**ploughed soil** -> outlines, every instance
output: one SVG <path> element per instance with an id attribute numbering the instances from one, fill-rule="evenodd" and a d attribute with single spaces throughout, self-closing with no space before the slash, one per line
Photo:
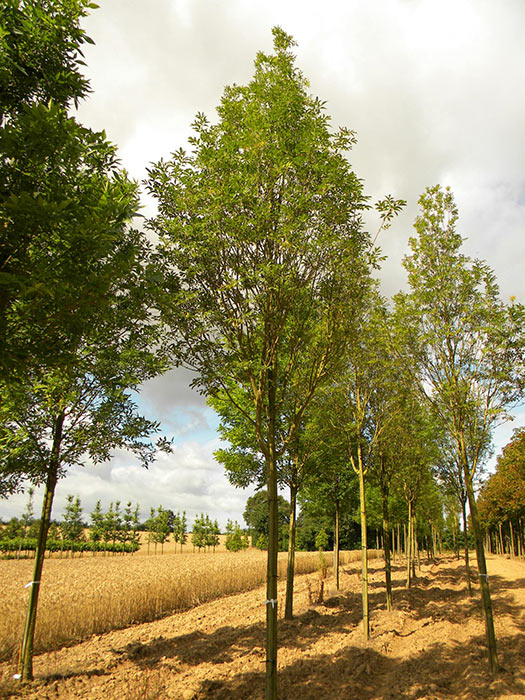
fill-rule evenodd
<path id="1" fill-rule="evenodd" d="M 329 576 L 324 583 L 324 603 L 312 604 L 307 590 L 317 590 L 318 574 L 297 577 L 294 620 L 283 620 L 284 582 L 279 586 L 279 700 L 344 700 L 407 699 L 438 700 L 450 698 L 497 700 L 525 698 L 525 562 L 490 555 L 488 562 L 501 670 L 493 676 L 488 671 L 484 626 L 475 567 L 472 599 L 468 595 L 463 563 L 449 556 L 422 562 L 412 589 L 405 589 L 405 570 L 401 561 L 394 562 L 394 611 L 386 612 L 384 578 L 381 559 L 370 563 L 371 638 L 364 642 L 361 619 L 361 583 L 357 563 L 343 567 L 339 592 Z M 16 670 L 12 664 L 1 664 L 0 697 L 19 697 L 25 700 L 61 700 L 81 698 L 96 700 L 252 700 L 264 698 L 265 646 L 265 592 L 262 588 L 217 600 L 167 618 L 94 637 L 83 643 L 35 657 L 35 682 L 23 687 L 11 677 Z"/>

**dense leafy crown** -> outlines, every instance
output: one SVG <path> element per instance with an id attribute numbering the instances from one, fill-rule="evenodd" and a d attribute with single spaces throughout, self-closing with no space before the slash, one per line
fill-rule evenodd
<path id="1" fill-rule="evenodd" d="M 304 323 L 304 344 L 315 341 L 311 335 L 313 314 L 319 318 L 333 301 L 336 294 L 350 296 L 367 279 L 369 238 L 361 229 L 361 214 L 367 205 L 362 186 L 343 154 L 355 142 L 353 133 L 343 128 L 332 134 L 321 102 L 307 93 L 305 80 L 294 64 L 291 38 L 277 27 L 274 31 L 274 55 L 257 54 L 254 77 L 248 85 L 227 87 L 218 110 L 219 122 L 212 126 L 203 114 L 196 115 L 191 152 L 177 151 L 169 162 L 162 161 L 151 169 L 148 187 L 159 201 L 159 216 L 150 224 L 162 238 L 163 251 L 171 262 L 171 292 L 178 289 L 178 324 L 186 327 L 185 338 L 177 341 L 199 367 L 202 382 L 210 387 L 215 382 L 208 369 L 219 359 L 226 364 L 233 355 L 243 358 L 245 373 L 239 364 L 236 376 L 243 382 L 258 363 L 276 356 L 278 345 L 288 343 L 297 330 L 296 323 Z"/>
<path id="2" fill-rule="evenodd" d="M 12 116 L 29 104 L 47 104 L 51 99 L 55 104 L 65 107 L 85 96 L 89 90 L 89 83 L 81 74 L 79 69 L 83 65 L 81 47 L 85 43 L 93 43 L 80 26 L 80 20 L 87 15 L 88 9 L 98 6 L 86 0 L 6 0 L 0 16 L 0 119 Z"/>

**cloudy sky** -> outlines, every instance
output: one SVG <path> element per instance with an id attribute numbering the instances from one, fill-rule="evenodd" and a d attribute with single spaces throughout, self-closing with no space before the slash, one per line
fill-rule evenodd
<path id="1" fill-rule="evenodd" d="M 194 115 L 201 110 L 212 120 L 225 85 L 246 83 L 251 78 L 256 51 L 272 51 L 271 27 L 279 25 L 296 39 L 297 64 L 309 80 L 311 92 L 324 100 L 335 127 L 343 125 L 357 131 L 358 142 L 349 159 L 373 200 L 390 193 L 409 202 L 406 208 L 380 242 L 387 257 L 382 273 L 383 292 L 390 295 L 406 284 L 401 262 L 417 211 L 417 199 L 427 186 L 439 183 L 452 186 L 460 212 L 459 230 L 466 239 L 466 254 L 487 260 L 498 276 L 503 297 L 515 296 L 525 303 L 524 267 L 525 257 L 525 92 L 522 85 L 525 68 L 525 3 L 521 0 L 375 0 L 327 0 L 322 4 L 308 0 L 98 0 L 100 5 L 84 23 L 96 45 L 86 47 L 85 58 L 93 93 L 82 105 L 77 116 L 87 127 L 106 130 L 109 139 L 118 145 L 122 163 L 135 179 L 142 180 L 149 164 L 186 145 Z M 179 370 L 146 385 L 140 403 L 149 416 L 162 420 L 164 434 L 175 437 L 174 454 L 162 457 L 146 472 L 123 452 L 106 465 L 72 470 L 57 488 L 54 515 L 59 517 L 68 493 L 79 494 L 86 514 L 100 497 L 104 508 L 113 500 L 139 502 L 144 518 L 152 505 L 187 511 L 190 521 L 203 510 L 223 526 L 229 516 L 240 521 L 249 492 L 232 489 L 211 454 L 217 447 L 216 418 L 199 395 L 187 388 L 191 376 Z M 496 431 L 496 451 L 508 441 L 514 427 L 525 424 L 525 410 L 520 409 L 514 422 Z M 0 503 L 0 518 L 21 514 L 25 495 Z M 154 214 L 154 203 L 144 196 L 144 214 Z M 373 231 L 378 223 L 371 218 L 369 225 Z"/>

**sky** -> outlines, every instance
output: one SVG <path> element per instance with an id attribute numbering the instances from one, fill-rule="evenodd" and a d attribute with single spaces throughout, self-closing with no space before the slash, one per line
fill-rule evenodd
<path id="1" fill-rule="evenodd" d="M 496 273 L 502 296 L 525 302 L 524 268 L 525 256 L 525 91 L 524 0 L 374 0 L 326 0 L 322 3 L 305 0 L 99 0 L 99 7 L 82 23 L 95 44 L 85 46 L 86 75 L 91 82 L 92 94 L 80 106 L 76 116 L 87 127 L 105 131 L 109 139 L 118 146 L 121 162 L 131 176 L 142 182 L 149 164 L 186 145 L 196 112 L 204 112 L 212 122 L 225 85 L 248 83 L 257 51 L 272 51 L 272 26 L 279 25 L 296 40 L 297 64 L 309 81 L 311 93 L 323 100 L 334 127 L 345 126 L 356 131 L 358 142 L 348 157 L 373 202 L 387 194 L 407 200 L 407 207 L 378 241 L 386 258 L 380 275 L 383 293 L 390 296 L 407 284 L 402 262 L 418 211 L 418 198 L 427 187 L 438 183 L 452 187 L 459 210 L 458 230 L 465 238 L 464 253 L 486 260 Z M 144 471 L 127 452 L 118 452 L 108 464 L 73 468 L 57 487 L 53 517 L 61 517 L 67 493 L 80 496 L 86 518 L 99 498 L 105 510 L 112 500 L 139 502 L 143 519 L 158 505 L 177 511 L 186 510 L 190 524 L 197 513 L 206 512 L 224 528 L 227 518 L 241 521 L 246 500 L 254 491 L 233 489 L 212 454 L 220 445 L 216 430 L 218 420 L 203 398 L 188 387 L 192 377 L 186 370 L 175 370 L 144 385 L 139 404 L 148 416 L 162 421 L 162 433 L 174 439 L 174 450 Z M 515 410 L 515 420 L 495 432 L 495 455 L 508 442 L 514 428 L 525 425 L 525 408 Z M 20 494 L 0 503 L 0 518 L 22 514 L 27 496 Z M 154 216 L 156 204 L 143 193 L 143 215 Z M 379 225 L 372 215 L 366 225 L 373 234 Z M 41 492 L 36 492 L 35 509 L 40 510 Z"/>

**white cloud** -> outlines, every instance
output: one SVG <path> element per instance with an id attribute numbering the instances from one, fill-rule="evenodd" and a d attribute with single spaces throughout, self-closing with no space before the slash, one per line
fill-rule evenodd
<path id="1" fill-rule="evenodd" d="M 160 505 L 175 512 L 186 510 L 189 525 L 200 512 L 207 513 L 224 528 L 227 519 L 231 518 L 243 523 L 242 516 L 247 498 L 253 493 L 253 489 L 234 489 L 227 480 L 223 467 L 214 460 L 213 452 L 219 445 L 219 439 L 198 442 L 191 440 L 175 446 L 172 454 L 160 453 L 154 463 L 147 469 L 139 465 L 133 456 L 123 451 L 118 451 L 110 462 L 99 465 L 87 464 L 83 467 L 72 468 L 64 479 L 58 482 L 53 509 L 53 518 L 60 519 L 66 502 L 66 495 L 71 494 L 80 496 L 84 518 L 88 520 L 97 500 L 101 500 L 103 510 L 107 509 L 111 501 L 120 501 L 123 506 L 129 501 L 140 504 L 141 519 L 147 519 L 151 507 L 156 508 Z M 20 494 L 0 503 L 2 519 L 18 516 L 24 511 L 27 495 Z M 39 512 L 44 489 L 38 488 L 35 495 L 35 514 Z"/>

